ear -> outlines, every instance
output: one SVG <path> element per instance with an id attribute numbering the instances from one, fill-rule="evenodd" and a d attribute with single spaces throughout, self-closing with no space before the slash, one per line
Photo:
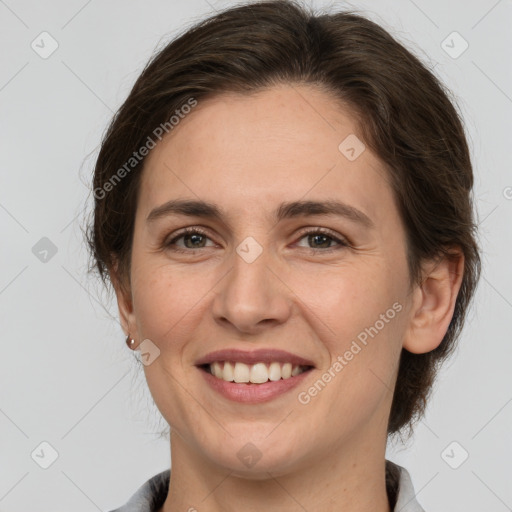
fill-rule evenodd
<path id="1" fill-rule="evenodd" d="M 464 270 L 464 254 L 458 249 L 447 256 L 443 256 L 441 260 L 430 260 L 424 267 L 422 283 L 413 290 L 413 304 L 409 326 L 404 336 L 403 348 L 414 354 L 428 353 L 439 346 L 445 335 L 453 316 L 457 296 L 461 286 Z"/>
<path id="2" fill-rule="evenodd" d="M 126 282 L 126 278 L 121 275 L 117 258 L 114 258 L 114 262 L 113 267 L 109 271 L 110 278 L 115 291 L 118 307 L 121 325 L 124 332 L 127 336 L 130 335 L 133 339 L 136 335 L 136 325 L 130 284 Z"/>

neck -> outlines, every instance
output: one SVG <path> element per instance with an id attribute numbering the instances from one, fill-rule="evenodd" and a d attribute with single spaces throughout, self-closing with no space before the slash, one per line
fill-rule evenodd
<path id="1" fill-rule="evenodd" d="M 235 512 L 242 508 L 247 512 L 267 511 L 272 512 L 294 512 L 300 508 L 312 512 L 392 512 L 386 489 L 385 444 L 373 442 L 375 446 L 361 446 L 354 440 L 346 440 L 338 446 L 333 446 L 328 455 L 323 452 L 294 464 L 293 468 L 278 472 L 264 468 L 250 478 L 237 476 L 233 471 L 220 467 L 196 451 L 173 431 L 171 439 L 172 465 L 169 492 L 163 507 L 159 512 L 197 511 L 202 512 Z"/>

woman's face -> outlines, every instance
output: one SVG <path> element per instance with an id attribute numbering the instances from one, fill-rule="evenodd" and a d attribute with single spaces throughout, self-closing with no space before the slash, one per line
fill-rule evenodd
<path id="1" fill-rule="evenodd" d="M 362 145 L 354 119 L 327 94 L 313 87 L 283 85 L 249 96 L 225 95 L 201 102 L 150 153 L 145 164 L 135 222 L 131 268 L 131 301 L 120 305 L 125 311 L 125 326 L 139 342 L 147 339 L 144 371 L 155 403 L 172 428 L 172 438 L 181 452 L 200 458 L 204 464 L 260 479 L 270 470 L 274 476 L 307 467 L 341 452 L 350 459 L 358 453 L 384 453 L 388 417 L 403 340 L 410 321 L 410 299 L 404 231 L 383 166 L 369 148 Z M 261 349 L 285 351 L 292 355 L 282 358 L 276 353 L 258 357 L 278 371 L 294 355 L 309 361 L 313 368 L 302 374 L 264 384 L 228 382 L 209 374 L 197 364 L 212 352 L 232 348 L 249 354 Z M 180 212 L 162 206 L 177 200 L 209 203 L 218 209 L 218 217 L 205 209 L 183 208 Z M 302 202 L 327 203 L 346 205 L 337 212 L 321 215 L 321 207 L 301 207 Z M 239 364 L 235 373 L 241 381 L 247 371 L 259 376 L 258 370 Z M 243 355 L 213 356 L 220 361 L 242 362 Z M 183 228 L 201 230 L 181 237 Z"/>

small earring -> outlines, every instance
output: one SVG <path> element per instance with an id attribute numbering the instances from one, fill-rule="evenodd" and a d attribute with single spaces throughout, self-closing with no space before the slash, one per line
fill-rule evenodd
<path id="1" fill-rule="evenodd" d="M 133 350 L 134 350 L 135 344 L 135 340 L 130 338 L 130 335 L 128 335 L 125 341 L 128 347 L 129 348 Z"/>

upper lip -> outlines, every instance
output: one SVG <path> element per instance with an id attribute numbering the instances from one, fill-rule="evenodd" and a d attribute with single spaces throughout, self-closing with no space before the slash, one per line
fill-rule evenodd
<path id="1" fill-rule="evenodd" d="M 218 361 L 224 361 L 241 362 L 249 365 L 261 362 L 268 364 L 275 362 L 292 363 L 292 365 L 307 366 L 315 366 L 313 362 L 307 359 L 283 350 L 266 348 L 250 351 L 235 349 L 227 349 L 211 352 L 196 361 L 197 366 L 208 364 Z"/>

